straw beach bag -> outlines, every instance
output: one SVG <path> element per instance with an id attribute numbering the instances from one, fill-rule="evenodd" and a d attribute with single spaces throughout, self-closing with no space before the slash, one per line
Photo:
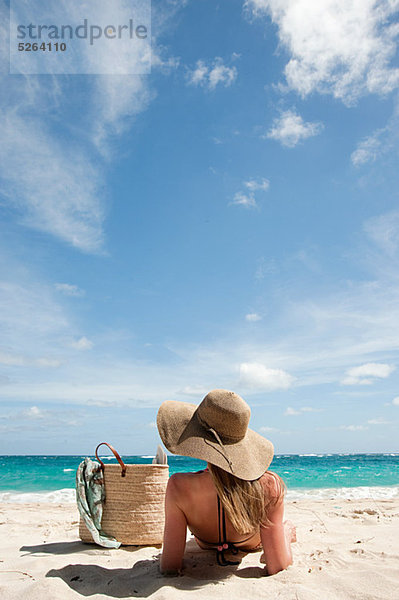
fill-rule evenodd
<path id="1" fill-rule="evenodd" d="M 164 511 L 164 504 L 166 488 L 169 476 L 169 468 L 167 464 L 129 464 L 125 465 L 117 451 L 107 443 L 101 443 L 96 448 L 95 455 L 101 466 L 103 473 L 105 488 L 105 499 L 101 527 L 106 534 L 113 537 L 123 545 L 157 545 L 162 543 L 165 516 Z M 104 464 L 98 455 L 98 449 L 103 444 L 107 445 L 113 453 L 119 464 Z M 83 542 L 93 542 L 93 539 L 82 518 L 80 518 L 79 529 L 79 536 Z"/>

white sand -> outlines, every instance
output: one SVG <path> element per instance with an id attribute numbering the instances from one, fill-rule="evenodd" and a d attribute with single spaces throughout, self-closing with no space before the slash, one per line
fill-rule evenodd
<path id="1" fill-rule="evenodd" d="M 117 550 L 108 550 L 78 541 L 78 512 L 73 505 L 31 504 L 0 504 L 0 600 L 67 600 L 71 598 L 148 598 L 175 600 L 182 598 L 216 598 L 220 600 L 262 598 L 273 600 L 351 600 L 399 600 L 399 500 L 370 500 L 299 501 L 286 503 L 286 516 L 296 523 L 298 540 L 293 546 L 294 564 L 287 570 L 271 577 L 266 577 L 259 553 L 240 555 L 241 563 L 235 567 L 218 567 L 214 552 L 200 550 L 191 538 L 187 543 L 184 575 L 174 578 L 163 578 L 158 571 L 158 558 L 161 548 L 149 547 L 145 548 L 127 547 Z"/>

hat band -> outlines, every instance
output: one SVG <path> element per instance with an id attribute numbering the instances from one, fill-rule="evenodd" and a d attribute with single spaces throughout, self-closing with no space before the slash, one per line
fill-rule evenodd
<path id="1" fill-rule="evenodd" d="M 222 441 L 220 437 L 216 431 L 211 427 L 199 416 L 197 411 L 198 420 L 201 426 L 214 436 L 215 439 L 220 448 L 216 447 L 204 436 L 204 442 L 221 454 L 228 464 L 231 472 L 234 475 L 234 471 L 232 462 L 227 455 L 226 450 Z"/>
<path id="2" fill-rule="evenodd" d="M 229 442 L 234 443 L 236 443 L 244 439 L 245 435 L 241 436 L 231 436 L 224 434 L 223 435 L 223 441 L 229 443 Z M 216 432 L 213 427 L 206 422 L 200 415 L 198 410 L 197 409 L 196 414 L 196 415 L 201 426 L 208 430 L 212 430 Z M 220 438 L 218 434 L 219 440 Z"/>

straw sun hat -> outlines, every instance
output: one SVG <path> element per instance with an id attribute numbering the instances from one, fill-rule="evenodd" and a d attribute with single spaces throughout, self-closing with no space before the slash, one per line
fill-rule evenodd
<path id="1" fill-rule="evenodd" d="M 270 441 L 248 428 L 250 416 L 250 406 L 238 395 L 228 390 L 216 389 L 208 393 L 199 405 L 177 401 L 166 401 L 160 406 L 157 417 L 158 431 L 165 446 L 171 453 L 201 459 L 219 467 L 239 478 L 248 481 L 257 479 L 268 469 L 273 457 L 273 446 Z"/>

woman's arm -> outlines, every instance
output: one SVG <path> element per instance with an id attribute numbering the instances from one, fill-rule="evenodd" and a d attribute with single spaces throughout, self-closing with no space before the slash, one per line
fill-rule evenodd
<path id="1" fill-rule="evenodd" d="M 163 544 L 160 567 L 161 573 L 165 575 L 177 575 L 182 566 L 182 562 L 186 543 L 187 521 L 185 515 L 178 504 L 178 476 L 174 475 L 169 478 L 166 492 L 165 505 L 165 523 Z"/>
<path id="2" fill-rule="evenodd" d="M 287 568 L 292 562 L 291 542 L 289 538 L 287 529 L 283 524 L 284 505 L 282 499 L 278 504 L 273 507 L 269 512 L 268 517 L 270 525 L 260 528 L 261 539 L 263 547 L 265 560 L 268 574 L 272 575 Z"/>

